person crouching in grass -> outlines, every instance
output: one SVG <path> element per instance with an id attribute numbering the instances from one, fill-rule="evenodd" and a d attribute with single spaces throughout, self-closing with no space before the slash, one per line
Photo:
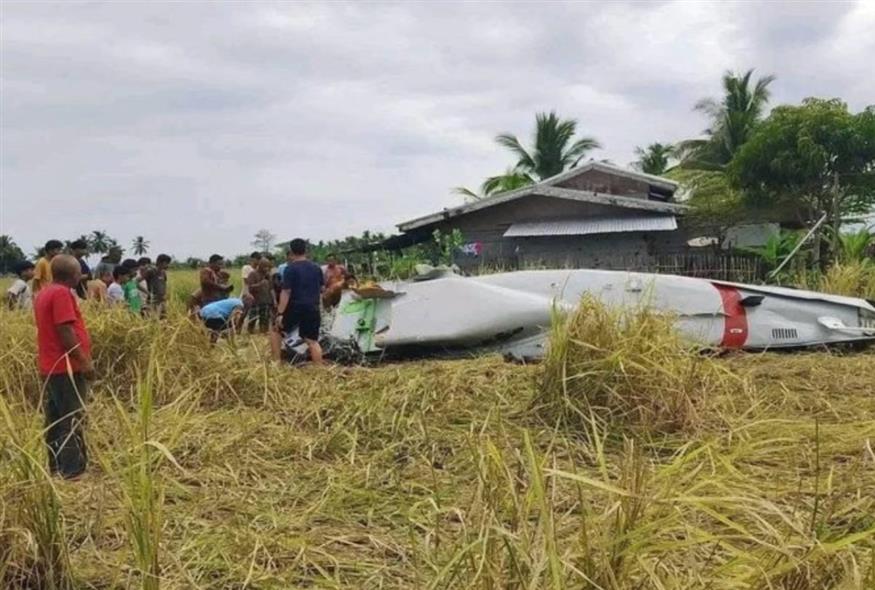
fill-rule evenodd
<path id="1" fill-rule="evenodd" d="M 239 331 L 247 312 L 252 305 L 253 299 L 251 295 L 245 295 L 241 298 L 227 298 L 207 304 L 200 308 L 199 314 L 210 334 L 211 342 L 216 343 L 220 336 L 229 331 L 234 332 Z"/>
<path id="2" fill-rule="evenodd" d="M 17 277 L 11 286 L 7 289 L 6 296 L 7 307 L 11 310 L 19 309 L 30 310 L 32 307 L 32 293 L 29 281 L 34 277 L 35 265 L 29 261 L 22 261 L 15 265 L 15 272 Z"/>
<path id="3" fill-rule="evenodd" d="M 45 435 L 48 449 L 50 472 L 66 479 L 76 478 L 86 470 L 87 458 L 82 425 L 84 420 L 84 400 L 87 390 L 87 382 L 93 375 L 94 370 L 91 355 L 91 342 L 73 290 L 81 281 L 81 268 L 78 259 L 67 255 L 56 255 L 50 263 L 53 282 L 43 287 L 34 305 L 37 333 L 39 370 L 46 382 L 44 404 L 46 428 Z"/>

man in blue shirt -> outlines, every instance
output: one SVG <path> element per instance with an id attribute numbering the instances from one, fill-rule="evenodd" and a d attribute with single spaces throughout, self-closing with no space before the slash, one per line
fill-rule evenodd
<path id="1" fill-rule="evenodd" d="M 290 259 L 283 272 L 283 283 L 277 310 L 277 325 L 286 334 L 297 328 L 299 336 L 306 342 L 312 363 L 319 364 L 323 363 L 323 355 L 319 340 L 321 318 L 320 313 L 320 301 L 323 288 L 323 274 L 320 267 L 307 259 L 307 243 L 302 239 L 298 238 L 290 242 L 289 251 Z M 279 357 L 279 334 L 275 334 L 272 342 L 275 357 Z"/>
<path id="2" fill-rule="evenodd" d="M 199 314 L 210 334 L 212 342 L 216 342 L 222 333 L 231 329 L 239 329 L 246 311 L 251 305 L 253 300 L 250 295 L 244 295 L 242 299 L 238 298 L 227 298 L 207 304 L 200 309 Z"/>

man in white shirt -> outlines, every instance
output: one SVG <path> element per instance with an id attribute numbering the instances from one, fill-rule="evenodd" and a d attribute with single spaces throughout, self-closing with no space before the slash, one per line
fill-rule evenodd
<path id="1" fill-rule="evenodd" d="M 129 268 L 122 265 L 118 265 L 113 270 L 113 275 L 114 281 L 107 287 L 107 298 L 110 306 L 124 305 L 126 301 L 123 285 L 129 279 L 131 272 Z"/>
<path id="2" fill-rule="evenodd" d="M 241 271 L 242 281 L 241 296 L 249 294 L 249 290 L 247 280 L 250 274 L 254 271 L 262 257 L 261 252 L 252 252 L 249 258 L 249 262 L 243 266 Z"/>
<path id="3" fill-rule="evenodd" d="M 7 290 L 6 294 L 7 304 L 10 309 L 23 309 L 28 310 L 32 309 L 32 292 L 29 282 L 33 278 L 35 270 L 34 264 L 28 261 L 22 261 L 15 265 L 15 272 L 17 277 L 13 283 Z"/>

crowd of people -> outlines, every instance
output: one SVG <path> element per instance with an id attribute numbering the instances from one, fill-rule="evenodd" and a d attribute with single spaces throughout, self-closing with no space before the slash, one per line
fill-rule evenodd
<path id="1" fill-rule="evenodd" d="M 267 333 L 277 324 L 277 308 L 281 302 L 286 270 L 294 263 L 301 263 L 307 259 L 306 242 L 296 239 L 290 245 L 285 262 L 275 266 L 274 254 L 253 252 L 241 269 L 239 297 L 232 296 L 235 288 L 222 256 L 214 253 L 199 273 L 199 288 L 188 296 L 188 310 L 191 316 L 201 319 L 215 340 L 231 329 Z M 80 280 L 73 289 L 78 298 L 111 307 L 125 307 L 135 314 L 165 318 L 168 295 L 167 271 L 172 261 L 169 255 L 161 254 L 153 261 L 148 257 L 114 261 L 111 256 L 104 256 L 93 270 L 87 263 L 88 245 L 83 241 L 73 241 L 66 250 L 80 264 Z M 46 286 L 53 282 L 51 261 L 65 250 L 60 240 L 48 240 L 37 263 L 22 261 L 15 268 L 16 278 L 6 293 L 6 304 L 11 309 L 32 309 L 34 297 Z M 322 309 L 331 309 L 339 303 L 342 291 L 350 282 L 351 276 L 334 254 L 330 254 L 320 272 L 322 276 L 318 300 Z M 289 276 L 293 280 L 299 275 L 297 270 Z M 295 264 L 291 268 L 296 269 L 302 264 Z M 305 289 L 304 297 L 310 297 Z"/>
<path id="2" fill-rule="evenodd" d="M 16 267 L 17 277 L 5 295 L 9 308 L 33 310 L 37 328 L 38 367 L 45 384 L 43 401 L 50 472 L 68 479 L 77 478 L 86 470 L 87 460 L 83 434 L 84 404 L 88 384 L 94 373 L 90 338 L 80 307 L 80 300 L 92 300 L 96 305 L 123 306 L 135 314 L 159 318 L 165 317 L 168 293 L 167 271 L 172 259 L 163 253 L 154 262 L 148 257 L 115 262 L 106 257 L 92 270 L 86 262 L 87 244 L 81 241 L 72 242 L 65 254 L 63 242 L 50 239 L 36 264 L 25 260 Z M 281 360 L 283 338 L 294 331 L 306 343 L 311 361 L 321 365 L 323 358 L 319 338 L 322 308 L 338 304 L 341 291 L 354 279 L 333 255 L 323 268 L 308 259 L 306 241 L 296 238 L 289 245 L 286 261 L 275 268 L 271 256 L 253 252 L 248 263 L 241 269 L 241 297 L 232 297 L 234 287 L 221 255 L 213 255 L 199 274 L 199 288 L 189 297 L 189 314 L 203 322 L 214 342 L 229 330 L 249 329 L 269 332 L 272 356 Z"/>
<path id="3" fill-rule="evenodd" d="M 107 256 L 92 270 L 86 261 L 88 246 L 86 242 L 80 240 L 70 243 L 67 254 L 76 261 L 80 268 L 79 279 L 72 289 L 80 300 L 88 300 L 111 306 L 124 306 L 139 314 L 154 314 L 162 318 L 166 310 L 167 286 L 167 270 L 171 262 L 171 256 L 160 254 L 154 262 L 148 257 L 113 262 Z M 31 309 L 40 292 L 55 281 L 52 265 L 52 261 L 64 251 L 64 244 L 58 240 L 48 240 L 43 250 L 43 254 L 35 264 L 29 261 L 19 262 L 15 268 L 16 278 L 6 294 L 7 306 L 11 309 Z"/>

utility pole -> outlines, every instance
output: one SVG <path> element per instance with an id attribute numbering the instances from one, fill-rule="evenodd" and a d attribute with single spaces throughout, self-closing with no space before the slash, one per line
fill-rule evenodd
<path id="1" fill-rule="evenodd" d="M 833 250 L 832 254 L 834 261 L 837 257 L 838 253 L 836 250 L 840 239 L 841 217 L 840 197 L 839 174 L 837 171 L 833 171 L 833 180 L 831 189 L 832 197 L 832 210 L 833 224 L 832 222 L 834 236 L 833 237 Z"/>

